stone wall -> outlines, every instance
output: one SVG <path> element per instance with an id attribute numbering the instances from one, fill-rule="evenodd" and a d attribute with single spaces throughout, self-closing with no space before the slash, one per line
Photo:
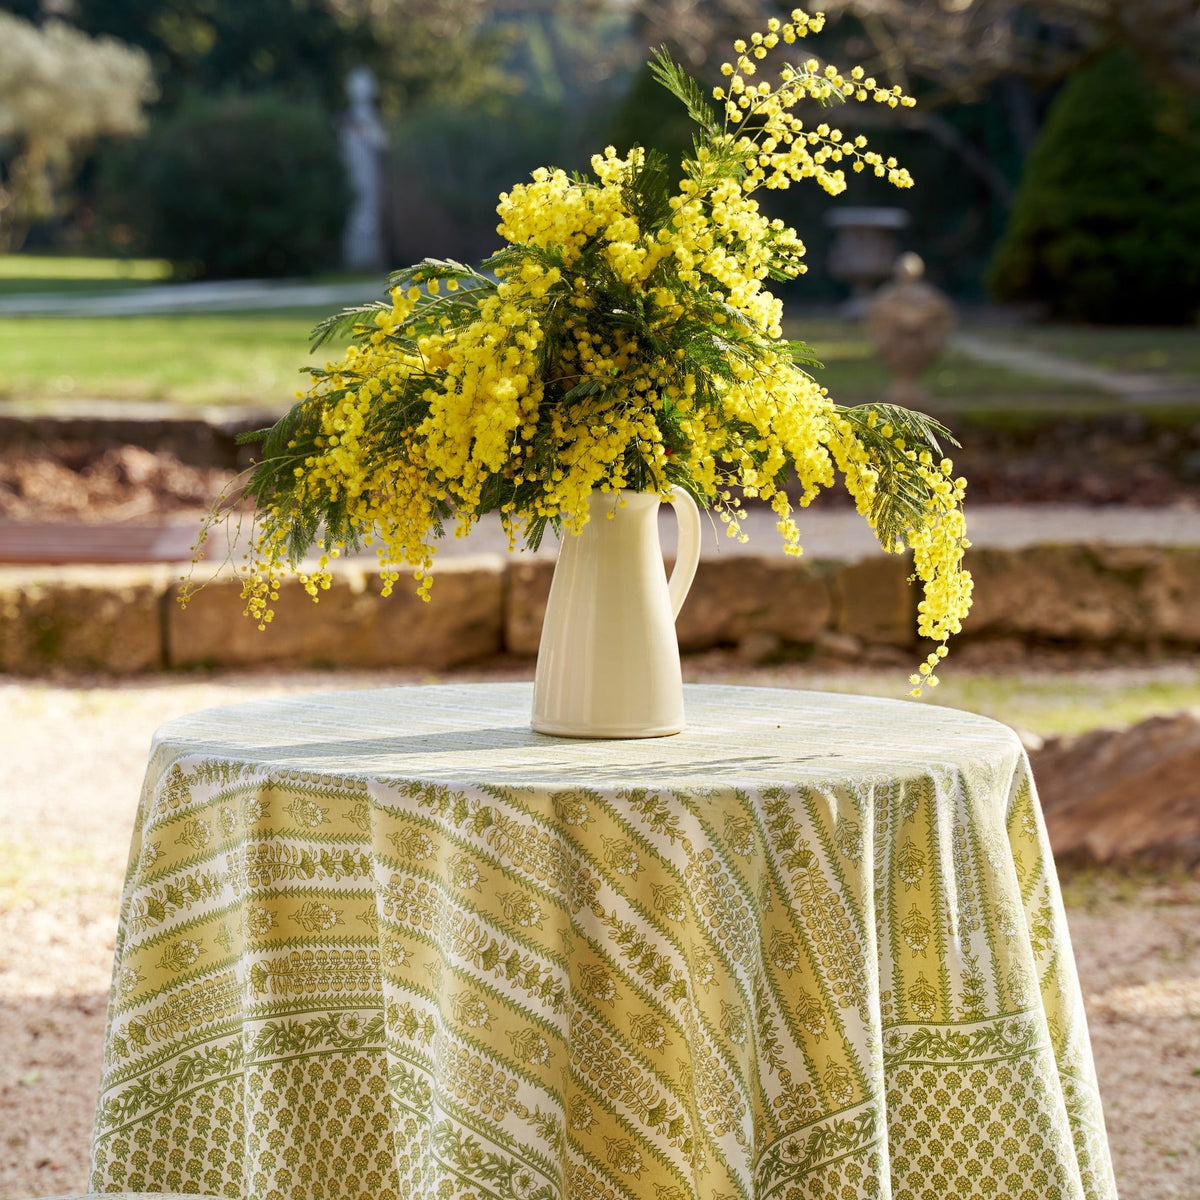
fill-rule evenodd
<path id="1" fill-rule="evenodd" d="M 274 623 L 265 634 L 243 615 L 238 583 L 217 577 L 183 608 L 177 603 L 180 571 L 169 567 L 0 568 L 0 672 L 31 676 L 57 670 L 123 673 L 197 666 L 426 666 L 439 670 L 504 654 L 534 657 L 554 563 L 481 556 L 438 564 L 432 602 L 423 604 L 402 581 L 387 600 L 368 565 L 344 564 L 316 605 L 293 580 L 282 583 Z M 972 549 L 969 564 L 975 576 L 975 606 L 959 642 L 1018 639 L 1035 644 L 1200 647 L 1200 548 L 1045 545 L 1020 550 Z M 916 651 L 915 612 L 919 591 L 906 582 L 912 566 L 906 558 L 877 555 L 854 562 L 813 561 L 776 556 L 741 556 L 703 561 L 677 626 L 684 653 L 731 645 L 756 661 L 817 646 L 851 658 L 863 652 Z"/>

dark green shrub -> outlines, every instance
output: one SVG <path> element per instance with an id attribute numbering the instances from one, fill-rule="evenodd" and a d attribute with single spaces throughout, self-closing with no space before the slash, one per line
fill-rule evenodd
<path id="1" fill-rule="evenodd" d="M 428 256 L 474 262 L 498 251 L 503 241 L 496 232 L 498 195 L 518 183 L 527 181 L 531 171 L 540 166 L 587 170 L 591 155 L 598 147 L 587 119 L 546 101 L 512 99 L 495 111 L 460 108 L 449 105 L 425 107 L 405 115 L 392 129 L 389 169 L 389 242 L 397 262 L 414 262 Z"/>
<path id="2" fill-rule="evenodd" d="M 154 129 L 143 144 L 136 173 L 147 251 L 177 263 L 190 273 L 226 278 L 304 274 L 336 263 L 350 195 L 332 121 L 318 108 L 291 103 L 271 94 L 196 100 Z"/>
<path id="3" fill-rule="evenodd" d="M 610 124 L 608 139 L 623 155 L 634 145 L 657 150 L 665 155 L 673 182 L 677 185 L 682 179 L 682 159 L 692 151 L 695 126 L 681 102 L 667 91 L 654 77 L 649 66 L 645 66 L 636 76 Z M 715 100 L 711 107 L 718 120 L 721 115 Z"/>
<path id="4" fill-rule="evenodd" d="M 1044 302 L 1053 316 L 1105 323 L 1178 323 L 1192 319 L 1200 302 L 1200 122 L 1194 101 L 1151 83 L 1132 54 L 1122 51 L 1103 58 L 1077 74 L 1056 98 L 1026 166 L 1007 231 L 989 267 L 989 288 L 999 300 Z"/>

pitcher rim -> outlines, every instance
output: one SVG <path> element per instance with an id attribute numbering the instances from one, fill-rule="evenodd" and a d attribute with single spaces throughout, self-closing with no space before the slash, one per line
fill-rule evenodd
<path id="1" fill-rule="evenodd" d="M 626 507 L 641 505 L 643 501 L 647 504 L 660 504 L 664 502 L 663 498 L 659 492 L 650 490 L 643 491 L 631 489 L 621 489 L 617 491 L 605 492 L 593 489 L 588 498 L 589 507 L 598 504 L 609 504 L 618 505 L 623 501 Z"/>

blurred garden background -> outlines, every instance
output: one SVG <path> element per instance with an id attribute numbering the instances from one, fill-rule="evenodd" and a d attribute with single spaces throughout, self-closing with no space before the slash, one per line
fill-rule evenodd
<path id="1" fill-rule="evenodd" d="M 0 5 L 0 404 L 12 411 L 85 411 L 97 402 L 240 406 L 276 416 L 295 398 L 312 323 L 342 304 L 381 297 L 387 271 L 433 255 L 475 263 L 496 249 L 496 195 L 545 163 L 581 171 L 603 145 L 659 147 L 675 162 L 692 135 L 683 108 L 650 78 L 648 51 L 664 45 L 706 85 L 717 81 L 734 37 L 787 9 L 759 0 L 11 0 Z M 920 255 L 929 282 L 957 306 L 958 335 L 922 377 L 923 398 L 966 442 L 975 502 L 1054 499 L 1175 505 L 1200 486 L 1200 430 L 1192 408 L 1200 388 L 1200 36 L 1194 7 L 1183 0 L 838 0 L 803 53 L 866 71 L 917 96 L 916 109 L 856 104 L 845 120 L 911 169 L 917 187 L 902 192 L 864 172 L 835 200 L 813 185 L 768 195 L 772 212 L 796 227 L 808 247 L 808 274 L 782 287 L 791 335 L 812 343 L 822 364 L 817 376 L 842 403 L 879 397 L 890 381 L 858 319 L 865 290 L 881 284 L 901 250 Z M 356 260 L 345 239 L 356 191 L 343 142 L 354 115 L 347 81 L 367 70 L 372 154 L 379 167 L 377 244 Z M 25 516 L 12 467 L 0 465 L 0 515 Z M 855 241 L 877 264 L 854 276 Z"/>
<path id="2" fill-rule="evenodd" d="M 202 647 L 189 650 L 171 588 L 203 515 L 245 459 L 233 436 L 287 410 L 310 363 L 309 330 L 332 310 L 383 297 L 388 272 L 429 256 L 477 262 L 497 248 L 496 195 L 544 164 L 582 171 L 604 145 L 659 147 L 674 161 L 691 140 L 688 119 L 644 67 L 650 50 L 663 45 L 705 85 L 716 84 L 734 39 L 791 10 L 770 0 L 0 0 L 0 757 L 0 1200 L 82 1190 L 120 875 L 148 737 L 161 719 L 198 707 L 287 691 L 448 678 L 531 678 L 532 653 L 515 654 L 511 613 L 491 661 L 389 659 L 335 662 L 320 623 L 343 611 L 322 600 L 308 641 L 273 632 L 244 641 L 237 594 L 222 597 Z M 882 398 L 895 383 L 861 318 L 902 251 L 921 256 L 925 281 L 953 306 L 954 333 L 919 379 L 923 406 L 955 431 L 977 549 L 978 606 L 932 700 L 986 713 L 1021 730 L 1047 803 L 1075 822 L 1062 863 L 1123 1197 L 1138 1200 L 1200 1196 L 1200 610 L 1200 19 L 1192 0 L 829 0 L 826 27 L 801 52 L 866 72 L 917 97 L 916 109 L 856 106 L 845 122 L 911 170 L 916 187 L 900 192 L 864 173 L 835 201 L 814 185 L 771 195 L 770 206 L 808 245 L 808 274 L 782 287 L 789 335 L 810 343 L 822 365 L 815 374 L 841 404 Z M 900 694 L 915 659 L 903 564 L 886 576 L 842 546 L 835 503 L 827 537 L 814 514 L 814 553 L 845 560 L 828 578 L 836 616 L 818 636 L 790 636 L 786 616 L 720 618 L 684 662 L 688 679 Z M 356 186 L 344 139 L 355 110 L 346 84 L 369 70 L 370 141 L 380 170 L 378 244 L 366 257 L 347 252 Z M 1097 817 L 1069 802 L 1088 789 L 1160 826 L 1158 835 L 1086 837 Z M 1111 730 L 1103 779 L 1084 778 L 1071 746 Z M 883 265 L 856 275 L 837 243 L 853 226 Z M 505 603 L 546 583 L 511 575 Z M 138 554 L 171 568 L 154 575 Z"/>
<path id="3" fill-rule="evenodd" d="M 347 107 L 346 80 L 355 68 L 372 71 L 383 132 L 385 266 L 401 266 L 432 253 L 471 262 L 495 250 L 495 196 L 543 163 L 581 170 L 605 143 L 659 147 L 675 160 L 692 136 L 685 112 L 649 77 L 648 50 L 665 44 L 702 82 L 715 83 L 736 35 L 786 9 L 757 0 L 200 0 L 10 0 L 0 7 L 0 242 L 4 293 L 139 288 L 156 279 L 297 277 L 338 270 L 351 193 L 336 134 Z M 823 32 L 803 48 L 823 61 L 854 64 L 918 97 L 916 109 L 866 107 L 846 116 L 913 171 L 918 187 L 902 194 L 870 175 L 852 176 L 841 205 L 903 208 L 903 245 L 924 257 L 929 278 L 961 303 L 1003 302 L 1017 315 L 1102 324 L 1194 326 L 1200 295 L 1200 118 L 1200 44 L 1193 7 L 1182 0 L 1041 0 L 837 0 Z M 786 296 L 798 308 L 836 302 L 847 290 L 829 266 L 831 200 L 815 186 L 779 194 L 773 207 L 809 244 L 809 272 Z M 1111 360 L 1153 371 L 1195 371 L 1187 356 L 1120 341 Z M 1075 338 L 1062 348 L 1088 355 L 1088 343 Z"/>
<path id="4" fill-rule="evenodd" d="M 691 137 L 688 117 L 646 70 L 648 51 L 663 44 L 706 85 L 717 81 L 734 37 L 786 8 L 755 0 L 10 0 L 0 5 L 0 405 L 71 406 L 103 401 L 238 405 L 277 414 L 294 399 L 313 321 L 344 303 L 381 297 L 386 272 L 429 255 L 476 262 L 496 249 L 496 195 L 541 164 L 586 171 L 590 155 L 607 143 L 661 148 L 675 162 Z M 1021 487 L 991 480 L 1013 472 L 975 459 L 974 501 L 1057 498 L 1083 485 L 1083 500 L 1174 504 L 1200 480 L 1200 439 L 1191 407 L 1200 388 L 1200 39 L 1194 7 L 1183 0 L 838 0 L 803 53 L 866 71 L 917 96 L 916 109 L 853 105 L 845 120 L 911 169 L 917 187 L 901 192 L 864 172 L 835 200 L 813 185 L 769 195 L 771 211 L 797 228 L 808 248 L 808 274 L 783 288 L 791 335 L 810 341 L 823 365 L 817 375 L 841 403 L 877 397 L 890 382 L 846 299 L 884 282 L 891 257 L 912 250 L 924 260 L 925 278 L 957 306 L 958 334 L 921 381 L 930 407 L 990 454 L 1001 441 L 1030 464 Z M 366 69 L 379 174 L 378 248 L 350 264 L 345 235 L 355 196 L 343 143 L 353 113 L 347 80 Z M 1104 450 L 1037 491 L 1062 449 L 1034 457 L 1032 433 L 1060 414 L 1077 422 L 1067 441 L 1099 440 Z M 884 268 L 853 276 L 855 233 Z M 1134 466 L 1109 451 L 1134 441 L 1144 449 Z"/>

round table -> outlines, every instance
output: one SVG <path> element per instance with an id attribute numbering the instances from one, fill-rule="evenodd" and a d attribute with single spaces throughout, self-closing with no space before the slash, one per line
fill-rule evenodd
<path id="1" fill-rule="evenodd" d="M 1053 865 L 1025 756 L 1012 730 L 979 716 L 909 702 L 756 688 L 688 687 L 688 728 L 677 737 L 640 741 L 574 741 L 531 733 L 529 685 L 500 684 L 345 692 L 210 709 L 163 725 L 152 750 L 122 904 L 93 1154 L 92 1191 L 199 1191 L 266 1200 L 714 1200 L 940 1196 L 1070 1200 L 1116 1196 L 1084 1018 Z"/>

